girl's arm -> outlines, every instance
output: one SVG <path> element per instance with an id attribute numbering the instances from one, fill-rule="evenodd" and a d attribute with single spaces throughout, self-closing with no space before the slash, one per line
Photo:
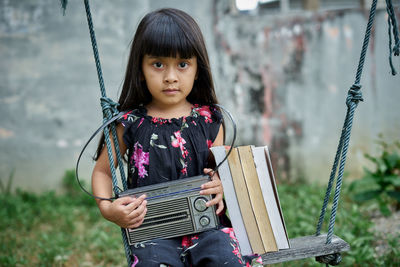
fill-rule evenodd
<path id="1" fill-rule="evenodd" d="M 206 203 L 207 208 L 208 207 L 217 204 L 217 208 L 216 213 L 218 215 L 222 212 L 224 208 L 223 199 L 223 187 L 218 174 L 213 172 L 212 169 L 206 168 L 205 167 L 204 172 L 204 173 L 210 175 L 212 180 L 212 181 L 206 183 L 201 186 L 201 189 L 200 194 L 202 195 L 206 195 L 211 194 L 216 196 L 211 200 Z M 222 146 L 223 144 L 223 139 L 224 135 L 223 130 L 223 126 L 221 125 L 218 133 L 217 136 L 214 141 L 213 146 Z"/>
<path id="2" fill-rule="evenodd" d="M 142 223 L 147 210 L 146 205 L 145 195 L 138 198 L 130 197 L 125 197 L 119 198 L 113 201 L 96 199 L 97 204 L 104 218 L 124 228 L 134 228 L 139 227 Z M 104 147 L 101 152 L 92 173 L 92 190 L 94 195 L 101 197 L 108 198 L 112 198 L 112 182 L 108 156 L 106 147 Z M 125 144 L 122 139 L 124 128 L 121 123 L 116 128 L 121 155 L 124 155 L 127 149 Z M 116 159 L 116 156 L 112 139 L 111 139 L 113 150 L 113 158 Z M 115 159 L 115 167 L 117 167 L 117 162 Z"/>

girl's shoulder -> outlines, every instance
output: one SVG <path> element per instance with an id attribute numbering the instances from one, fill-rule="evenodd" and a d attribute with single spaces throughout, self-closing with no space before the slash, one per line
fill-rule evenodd
<path id="1" fill-rule="evenodd" d="M 222 115 L 220 111 L 215 106 L 211 105 L 202 105 L 194 104 L 193 107 L 191 114 L 191 117 L 205 123 L 211 123 L 215 122 L 219 123 L 222 119 Z"/>
<path id="2" fill-rule="evenodd" d="M 126 124 L 131 124 L 136 122 L 140 119 L 143 119 L 146 115 L 146 111 L 144 107 L 142 106 L 139 107 L 139 108 L 126 111 L 118 120 L 118 122 L 122 123 L 125 127 Z"/>

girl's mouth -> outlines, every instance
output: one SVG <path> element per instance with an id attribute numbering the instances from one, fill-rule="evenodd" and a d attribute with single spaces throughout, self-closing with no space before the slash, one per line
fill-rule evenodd
<path id="1" fill-rule="evenodd" d="M 179 89 L 164 89 L 163 92 L 168 95 L 173 94 L 177 94 L 175 93 L 179 92 Z"/>

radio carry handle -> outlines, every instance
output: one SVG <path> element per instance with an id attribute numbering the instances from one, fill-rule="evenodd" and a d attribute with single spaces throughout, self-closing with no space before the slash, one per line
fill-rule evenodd
<path id="1" fill-rule="evenodd" d="M 76 164 L 75 173 L 76 179 L 81 189 L 87 194 L 94 198 L 102 200 L 108 200 L 112 201 L 120 197 L 117 193 L 113 198 L 107 198 L 96 196 L 86 190 L 80 181 L 79 176 L 79 164 L 82 156 L 87 147 L 94 138 L 95 137 L 108 126 L 128 112 L 126 111 L 122 111 L 115 115 L 111 118 L 103 123 L 90 137 L 83 147 L 80 153 Z M 221 105 L 217 104 L 213 104 L 227 114 L 232 123 L 233 131 L 233 135 L 232 140 L 229 151 L 226 154 L 225 158 L 213 169 L 213 173 L 217 172 L 219 168 L 227 159 L 233 149 L 236 138 L 237 129 L 236 124 L 230 112 Z"/>

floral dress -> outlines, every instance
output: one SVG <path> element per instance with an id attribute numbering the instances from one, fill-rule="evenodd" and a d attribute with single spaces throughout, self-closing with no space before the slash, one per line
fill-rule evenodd
<path id="1" fill-rule="evenodd" d="M 219 110 L 211 106 L 202 106 L 195 104 L 189 116 L 179 118 L 167 119 L 152 117 L 147 114 L 147 109 L 143 106 L 128 112 L 119 120 L 125 127 L 123 139 L 128 149 L 128 188 L 134 188 L 204 174 L 203 169 L 208 167 L 209 149 L 213 144 L 218 133 L 222 122 L 222 116 Z M 254 258 L 241 255 L 237 240 L 232 228 L 222 226 L 218 229 L 214 229 L 194 235 L 165 239 L 156 239 L 131 246 L 133 257 L 133 266 L 157 267 L 162 266 L 180 266 L 184 267 L 195 266 L 250 266 L 249 262 Z"/>
<path id="2" fill-rule="evenodd" d="M 203 170 L 207 165 L 207 161 L 209 154 L 209 149 L 212 145 L 218 133 L 222 120 L 222 115 L 216 108 L 209 106 L 205 106 L 193 105 L 190 115 L 185 117 L 168 119 L 158 118 L 149 116 L 145 107 L 143 106 L 128 112 L 119 120 L 125 127 L 123 139 L 128 149 L 128 188 L 134 188 L 198 175 L 203 174 Z"/>

